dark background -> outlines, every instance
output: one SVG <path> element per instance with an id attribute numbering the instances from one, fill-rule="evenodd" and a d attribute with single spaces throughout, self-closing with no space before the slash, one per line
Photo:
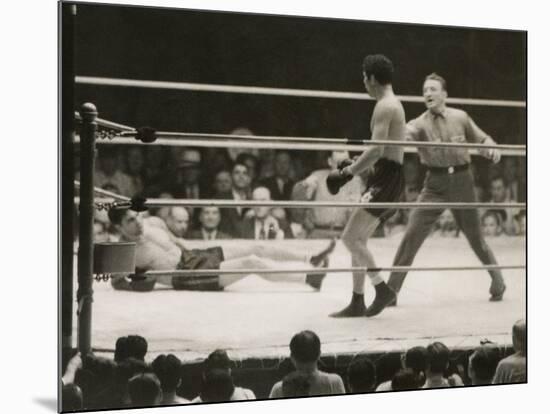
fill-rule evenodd
<path id="1" fill-rule="evenodd" d="M 166 9 L 79 4 L 76 25 L 76 75 L 114 77 L 136 79 L 363 92 L 361 65 L 364 54 L 383 53 L 393 60 L 396 67 L 394 90 L 401 95 L 420 95 L 424 77 L 435 70 L 448 80 L 449 97 L 526 100 L 526 32 L 520 32 L 308 18 Z M 76 85 L 76 104 L 88 101 L 96 103 L 101 117 L 137 127 L 147 125 L 166 130 L 193 132 L 228 132 L 239 126 L 247 126 L 256 134 L 367 138 L 373 101 L 286 97 Z M 501 143 L 526 144 L 526 112 L 524 108 L 465 106 L 479 126 Z M 408 120 L 425 110 L 422 103 L 405 103 Z"/>

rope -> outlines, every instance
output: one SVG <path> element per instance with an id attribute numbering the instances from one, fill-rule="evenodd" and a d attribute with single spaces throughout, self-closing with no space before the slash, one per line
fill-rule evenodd
<path id="1" fill-rule="evenodd" d="M 400 147 L 404 146 L 415 147 L 446 148 L 490 149 L 499 149 L 525 151 L 526 145 L 492 144 L 434 142 L 416 141 L 372 140 L 355 140 L 347 138 L 325 138 L 278 136 L 241 135 L 225 134 L 199 133 L 171 132 L 159 131 L 154 133 L 157 138 L 165 138 L 170 139 L 181 138 L 185 138 L 189 146 L 187 138 L 213 141 L 219 139 L 224 139 L 232 141 L 245 141 L 247 145 L 253 142 L 263 142 L 271 143 L 284 142 L 283 148 L 287 148 L 290 144 L 291 149 L 309 149 L 306 147 L 302 148 L 291 148 L 296 145 L 335 144 L 339 145 L 354 146 L 360 147 L 360 150 L 365 150 L 364 146 L 368 146 L 372 145 L 381 146 Z M 120 136 L 137 136 L 137 131 L 129 131 L 127 132 L 122 132 Z"/>
<path id="2" fill-rule="evenodd" d="M 100 118 L 96 118 L 95 123 L 100 127 L 121 131 L 134 131 L 134 128 L 131 127 L 123 124 L 117 123 Z M 79 112 L 75 111 L 75 119 L 79 121 L 81 121 L 81 117 Z"/>
<path id="3" fill-rule="evenodd" d="M 139 278 L 169 276 L 177 277 L 200 276 L 225 275 L 256 274 L 280 274 L 297 273 L 320 274 L 328 273 L 381 272 L 418 272 L 422 271 L 437 272 L 457 271 L 496 270 L 522 270 L 527 267 L 524 265 L 477 265 L 475 266 L 395 266 L 369 268 L 365 267 L 331 268 L 322 268 L 272 269 L 207 269 L 185 270 L 153 270 L 140 273 L 132 277 Z M 111 276 L 122 275 L 127 275 L 127 273 L 112 273 Z"/>
<path id="4" fill-rule="evenodd" d="M 213 84 L 140 80 L 101 77 L 79 76 L 75 76 L 75 82 L 80 84 L 158 89 L 180 90 L 189 91 L 230 93 L 263 95 L 317 98 L 343 99 L 354 100 L 374 100 L 366 93 L 300 89 L 246 86 Z M 464 98 L 447 98 L 447 102 L 451 104 L 466 105 L 475 105 L 501 107 L 511 107 L 526 108 L 526 101 L 478 99 Z M 403 102 L 420 103 L 424 103 L 423 97 L 405 95 L 401 95 L 397 97 Z"/>
<path id="5" fill-rule="evenodd" d="M 308 150 L 313 151 L 352 151 L 361 152 L 365 150 L 365 145 L 349 144 L 342 143 L 338 144 L 328 143 L 288 142 L 289 143 L 281 142 L 281 137 L 274 138 L 275 142 L 259 141 L 238 141 L 192 138 L 181 140 L 170 138 L 157 138 L 154 143 L 144 143 L 131 138 L 121 137 L 117 137 L 116 140 L 98 140 L 97 144 L 134 145 L 153 145 L 177 147 L 204 147 L 208 148 L 215 147 L 225 148 L 260 149 Z M 484 149 L 496 148 L 500 149 L 503 156 L 526 156 L 526 151 L 525 146 L 515 145 L 508 145 L 505 147 L 514 147 L 502 149 L 500 145 L 494 146 L 486 145 Z M 412 144 L 416 143 L 411 141 L 409 142 L 400 142 L 399 145 L 404 147 L 405 153 L 418 153 L 417 149 Z M 423 142 L 421 146 L 446 147 L 445 143 L 425 143 Z M 470 155 L 480 155 L 478 149 L 468 148 Z M 448 146 L 463 148 L 467 146 L 458 144 Z M 80 141 L 79 136 L 75 136 L 75 143 Z M 381 140 L 376 142 L 380 145 L 388 145 L 386 144 L 381 144 Z M 391 145 L 396 145 L 393 140 Z M 197 136 L 201 134 L 191 134 Z"/>
<path id="6" fill-rule="evenodd" d="M 304 201 L 289 201 L 271 200 L 267 201 L 245 200 L 224 200 L 206 199 L 202 200 L 184 199 L 157 199 L 147 199 L 144 204 L 147 207 L 167 207 L 176 206 L 199 207 L 218 207 L 222 208 L 237 207 L 271 207 L 294 208 L 331 207 L 357 207 L 373 209 L 408 209 L 412 208 L 421 209 L 479 209 L 477 208 L 492 209 L 517 208 L 522 209 L 526 207 L 526 203 L 511 202 L 505 203 L 486 203 L 478 202 L 466 203 L 462 202 L 440 203 L 416 202 L 400 202 L 396 203 L 380 202 L 372 202 L 368 203 L 360 202 Z M 122 205 L 119 207 L 128 207 Z"/>
<path id="7" fill-rule="evenodd" d="M 108 199 L 112 199 L 120 201 L 129 201 L 132 199 L 131 198 L 112 192 L 96 187 L 94 187 L 94 193 L 103 196 Z M 80 187 L 80 181 L 78 180 L 74 180 L 74 182 L 75 188 L 79 189 Z M 99 201 L 96 198 L 95 201 Z"/>

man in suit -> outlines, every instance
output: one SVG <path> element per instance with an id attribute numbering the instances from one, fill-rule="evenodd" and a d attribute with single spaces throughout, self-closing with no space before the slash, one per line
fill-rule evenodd
<path id="1" fill-rule="evenodd" d="M 177 198 L 193 199 L 196 200 L 206 198 L 206 193 L 200 183 L 201 169 L 201 154 L 198 149 L 186 148 L 178 153 L 176 161 L 177 167 L 172 194 Z M 199 211 L 193 208 L 189 208 L 192 223 L 194 226 L 198 225 L 198 215 Z"/>
<path id="2" fill-rule="evenodd" d="M 230 192 L 216 194 L 215 199 L 235 200 L 250 200 L 250 191 L 251 179 L 246 165 L 237 163 L 233 166 L 232 173 L 232 187 Z M 236 239 L 239 235 L 240 225 L 243 219 L 247 209 L 242 207 L 237 207 L 235 208 L 226 208 L 222 209 L 221 216 L 220 230 Z"/>
<path id="3" fill-rule="evenodd" d="M 288 223 L 282 223 L 275 217 L 271 213 L 271 207 L 253 207 L 243 220 L 240 226 L 240 237 L 246 239 L 253 239 L 257 240 L 294 238 Z M 254 189 L 252 193 L 252 200 L 257 201 L 271 201 L 270 191 L 265 187 L 260 186 Z"/>
<path id="4" fill-rule="evenodd" d="M 208 240 L 229 239 L 233 237 L 219 230 L 219 226 L 221 221 L 221 217 L 220 208 L 213 206 L 202 207 L 199 216 L 200 228 L 190 231 L 187 235 L 188 239 Z"/>
<path id="5" fill-rule="evenodd" d="M 274 200 L 290 200 L 293 187 L 295 183 L 290 177 L 291 167 L 291 156 L 287 151 L 281 150 L 276 152 L 274 163 L 274 176 L 263 180 L 262 185 L 268 188 L 271 194 L 271 198 Z"/>

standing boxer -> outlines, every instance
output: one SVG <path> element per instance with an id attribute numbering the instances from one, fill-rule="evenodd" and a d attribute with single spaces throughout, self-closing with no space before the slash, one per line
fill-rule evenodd
<path id="1" fill-rule="evenodd" d="M 338 169 L 329 174 L 327 178 L 327 186 L 332 195 L 356 175 L 372 167 L 367 179 L 367 187 L 361 199 L 364 203 L 373 202 L 396 202 L 400 200 L 404 187 L 403 164 L 404 150 L 402 146 L 371 145 L 355 161 L 347 160 L 341 162 Z M 401 103 L 394 94 L 392 86 L 393 64 L 388 58 L 382 55 L 367 55 L 363 62 L 363 78 L 366 91 L 377 101 L 372 114 L 371 123 L 372 141 L 387 140 L 400 141 L 405 139 L 405 113 Z M 367 208 L 357 208 L 352 214 L 342 234 L 342 241 L 351 254 L 353 267 L 376 268 L 372 254 L 366 247 L 367 241 L 380 223 L 395 213 L 395 210 Z M 377 293 L 373 302 L 367 309 L 364 302 L 364 290 L 365 272 L 353 272 L 353 290 L 350 304 L 340 311 L 329 315 L 333 317 L 348 317 L 373 316 L 377 314 L 377 309 L 384 307 L 395 299 L 395 294 L 386 284 L 377 271 L 366 271 Z"/>

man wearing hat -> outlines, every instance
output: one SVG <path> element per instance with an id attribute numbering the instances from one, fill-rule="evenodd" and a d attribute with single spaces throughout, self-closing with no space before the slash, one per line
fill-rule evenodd
<path id="1" fill-rule="evenodd" d="M 173 185 L 172 194 L 177 198 L 192 199 L 196 200 L 205 198 L 205 192 L 201 186 L 200 182 L 201 170 L 201 154 L 198 149 L 190 148 L 184 148 L 176 157 L 176 168 L 175 180 Z M 192 220 L 193 228 L 198 224 L 198 217 L 199 211 L 190 207 L 189 210 Z"/>

